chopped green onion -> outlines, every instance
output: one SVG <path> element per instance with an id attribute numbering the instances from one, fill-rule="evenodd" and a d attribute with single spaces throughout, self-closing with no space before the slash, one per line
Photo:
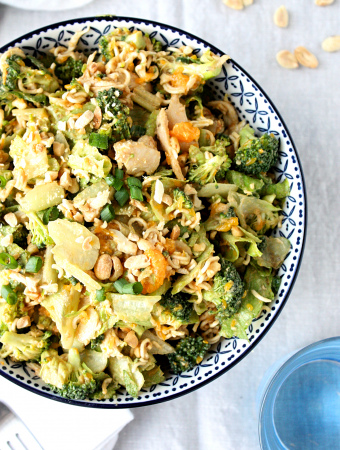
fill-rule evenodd
<path id="1" fill-rule="evenodd" d="M 117 191 L 114 195 L 116 200 L 121 207 L 123 207 L 128 200 L 129 199 L 129 195 L 128 191 L 124 188 L 120 189 L 122 190 Z"/>
<path id="2" fill-rule="evenodd" d="M 77 285 L 78 281 L 75 277 L 71 276 L 69 279 L 70 283 L 74 286 Z"/>
<path id="3" fill-rule="evenodd" d="M 104 301 L 106 298 L 105 292 L 104 288 L 99 289 L 101 290 L 96 290 L 96 300 L 100 302 Z"/>
<path id="4" fill-rule="evenodd" d="M 58 219 L 59 215 L 59 211 L 57 207 L 55 206 L 50 208 L 49 208 L 44 211 L 42 220 L 45 225 L 46 225 L 51 221 Z"/>
<path id="5" fill-rule="evenodd" d="M 5 266 L 6 269 L 14 269 L 18 267 L 18 264 L 14 257 L 6 253 L 0 253 L 0 264 L 4 266 Z"/>
<path id="6" fill-rule="evenodd" d="M 27 272 L 36 273 L 38 273 L 42 266 L 43 265 L 42 258 L 38 256 L 33 256 L 32 255 L 26 264 L 25 268 Z"/>
<path id="7" fill-rule="evenodd" d="M 106 183 L 110 186 L 113 186 L 115 182 L 115 177 L 111 174 L 109 174 L 105 179 Z"/>
<path id="8" fill-rule="evenodd" d="M 129 177 L 128 179 L 127 177 L 127 183 L 129 187 L 135 186 L 141 189 L 142 187 L 142 182 L 137 178 L 133 177 Z"/>
<path id="9" fill-rule="evenodd" d="M 115 178 L 123 180 L 124 176 L 124 171 L 121 169 L 117 169 L 119 168 L 115 169 Z"/>
<path id="10" fill-rule="evenodd" d="M 140 282 L 130 283 L 125 280 L 125 279 L 121 278 L 113 283 L 117 291 L 121 294 L 130 294 L 137 295 L 141 294 L 142 290 L 143 290 L 143 286 Z"/>
<path id="11" fill-rule="evenodd" d="M 89 144 L 92 146 L 102 149 L 108 149 L 109 142 L 108 137 L 107 135 L 96 133 L 91 133 L 89 139 Z"/>
<path id="12" fill-rule="evenodd" d="M 132 125 L 131 130 L 130 128 L 131 137 L 134 138 L 139 138 L 145 135 L 146 133 L 146 128 L 142 126 L 138 125 Z"/>
<path id="13" fill-rule="evenodd" d="M 108 204 L 102 209 L 101 214 L 101 220 L 108 222 L 112 221 L 115 217 L 115 212 L 111 204 Z"/>
<path id="14" fill-rule="evenodd" d="M 124 181 L 120 179 L 115 178 L 113 186 L 114 187 L 116 191 L 120 191 L 124 184 Z"/>
<path id="15" fill-rule="evenodd" d="M 131 186 L 130 188 L 130 192 L 131 198 L 136 200 L 143 201 L 143 195 L 141 189 L 135 186 Z"/>
<path id="16" fill-rule="evenodd" d="M 11 305 L 15 305 L 18 299 L 18 298 L 16 294 L 10 285 L 3 285 L 1 289 L 1 296 L 5 299 L 7 303 Z"/>
<path id="17" fill-rule="evenodd" d="M 0 176 L 0 187 L 3 188 L 6 186 L 7 182 L 7 181 L 4 176 Z"/>

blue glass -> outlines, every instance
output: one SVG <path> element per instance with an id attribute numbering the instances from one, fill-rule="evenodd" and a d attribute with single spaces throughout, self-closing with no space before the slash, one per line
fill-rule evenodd
<path id="1" fill-rule="evenodd" d="M 257 393 L 257 406 L 259 414 L 259 437 L 262 450 L 331 450 L 340 449 L 340 338 L 331 338 L 311 345 L 294 354 L 282 359 L 267 371 Z"/>

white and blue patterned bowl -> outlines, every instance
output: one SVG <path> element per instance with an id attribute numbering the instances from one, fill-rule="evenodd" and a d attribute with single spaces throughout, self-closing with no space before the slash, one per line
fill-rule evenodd
<path id="1" fill-rule="evenodd" d="M 220 76 L 210 83 L 217 99 L 223 99 L 226 92 L 238 112 L 239 118 L 247 120 L 256 131 L 261 133 L 270 132 L 280 139 L 280 157 L 276 169 L 277 181 L 287 178 L 290 182 L 291 194 L 287 199 L 283 212 L 284 216 L 283 227 L 279 230 L 275 230 L 274 235 L 280 235 L 289 239 L 293 246 L 278 274 L 282 279 L 281 287 L 275 299 L 270 305 L 271 311 L 262 313 L 249 327 L 248 332 L 249 342 L 241 339 L 224 339 L 210 350 L 202 362 L 193 369 L 180 375 L 168 374 L 164 382 L 147 389 L 142 389 L 138 398 L 133 399 L 123 390 L 119 390 L 117 400 L 85 401 L 66 400 L 54 394 L 25 364 L 4 360 L 0 360 L 0 374 L 17 385 L 50 399 L 81 406 L 103 408 L 125 408 L 149 405 L 169 400 L 193 391 L 213 380 L 232 368 L 250 352 L 261 340 L 275 321 L 286 303 L 297 276 L 303 253 L 306 229 L 307 212 L 306 195 L 302 170 L 298 155 L 288 129 L 275 107 L 261 87 L 253 80 L 251 76 L 230 58 L 224 65 Z M 65 46 L 75 32 L 90 25 L 90 31 L 81 38 L 78 46 L 88 55 L 97 49 L 100 37 L 118 27 L 126 27 L 132 30 L 139 29 L 162 42 L 166 46 L 175 46 L 188 45 L 195 49 L 194 53 L 199 55 L 208 48 L 221 56 L 223 52 L 194 36 L 174 27 L 150 21 L 122 17 L 104 16 L 71 20 L 45 27 L 27 34 L 0 48 L 0 54 L 14 46 L 18 46 L 28 53 L 39 56 L 55 46 L 61 45 Z"/>

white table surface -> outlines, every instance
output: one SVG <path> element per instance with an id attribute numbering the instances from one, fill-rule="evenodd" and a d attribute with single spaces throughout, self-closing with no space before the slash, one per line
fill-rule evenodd
<path id="1" fill-rule="evenodd" d="M 30 12 L 0 5 L 0 46 L 13 39 L 35 28 L 66 19 L 101 14 L 112 14 L 146 18 L 174 25 L 201 37 L 228 53 L 253 75 L 268 94 L 281 113 L 295 141 L 302 163 L 307 184 L 309 211 L 307 242 L 304 259 L 299 276 L 289 301 L 274 326 L 256 349 L 228 373 L 202 389 L 171 402 L 134 410 L 135 418 L 121 434 L 115 449 L 120 450 L 158 449 L 169 450 L 195 449 L 234 450 L 255 450 L 259 449 L 255 408 L 256 390 L 265 371 L 272 364 L 287 353 L 321 339 L 338 335 L 340 331 L 339 277 L 337 269 L 340 261 L 340 241 L 338 235 L 340 227 L 339 189 L 340 149 L 339 127 L 340 123 L 340 52 L 329 54 L 322 51 L 321 43 L 324 38 L 340 33 L 340 0 L 328 7 L 316 7 L 313 0 L 254 0 L 254 4 L 240 12 L 228 8 L 219 0 L 95 0 L 90 4 L 81 8 L 60 12 Z M 302 68 L 292 71 L 284 70 L 276 63 L 275 56 L 280 49 L 292 49 L 303 44 L 318 56 L 320 65 L 317 70 Z M 289 28 L 280 30 L 273 24 L 272 17 L 275 9 L 283 3 L 287 6 L 291 18 Z"/>

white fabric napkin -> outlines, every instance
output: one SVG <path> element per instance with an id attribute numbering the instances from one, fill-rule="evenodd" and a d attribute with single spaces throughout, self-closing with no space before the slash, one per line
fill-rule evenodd
<path id="1" fill-rule="evenodd" d="M 69 9 L 78 8 L 91 2 L 93 0 L 49 0 L 48 2 L 45 0 L 0 0 L 0 3 L 4 3 L 13 7 L 30 10 L 50 10 L 48 11 L 57 10 L 64 10 Z"/>
<path id="2" fill-rule="evenodd" d="M 119 432 L 134 418 L 130 410 L 110 410 L 78 407 L 57 402 L 37 395 L 23 389 L 0 376 L 0 400 L 8 406 L 23 422 L 41 445 L 44 450 L 76 449 L 89 450 L 112 450 L 118 438 Z"/>

